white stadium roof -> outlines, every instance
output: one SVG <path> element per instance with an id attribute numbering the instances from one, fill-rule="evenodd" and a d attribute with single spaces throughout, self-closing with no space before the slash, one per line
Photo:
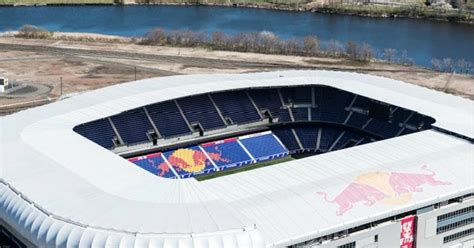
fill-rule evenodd
<path id="1" fill-rule="evenodd" d="M 416 111 L 436 119 L 434 126 L 451 131 L 470 138 L 474 137 L 474 102 L 466 99 L 390 79 L 353 73 L 320 71 L 286 71 L 265 73 L 230 75 L 196 75 L 155 78 L 118 85 L 84 93 L 67 99 L 0 118 L 0 176 L 0 218 L 27 239 L 38 246 L 63 247 L 263 247 L 289 245 L 332 233 L 432 204 L 451 198 L 474 192 L 474 158 L 473 145 L 465 140 L 433 130 L 429 130 L 386 140 L 200 182 L 192 178 L 175 180 L 154 176 L 71 130 L 76 125 L 115 114 L 144 105 L 193 94 L 247 87 L 301 85 L 306 84 L 327 85 Z M 421 192 L 406 192 L 393 198 L 380 200 L 369 206 L 353 200 L 351 208 L 337 215 L 349 193 L 358 193 L 350 188 L 352 183 L 369 178 L 379 182 L 379 187 L 390 191 L 394 188 L 383 188 L 391 176 L 403 177 L 406 185 L 412 185 Z M 327 202 L 318 192 L 325 192 L 328 196 Z"/>

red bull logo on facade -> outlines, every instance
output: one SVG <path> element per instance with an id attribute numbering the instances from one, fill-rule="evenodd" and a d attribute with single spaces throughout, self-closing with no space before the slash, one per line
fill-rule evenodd
<path id="1" fill-rule="evenodd" d="M 400 205 L 409 202 L 412 198 L 412 194 L 423 191 L 422 185 L 438 186 L 443 185 L 450 185 L 451 183 L 435 179 L 435 172 L 429 170 L 426 165 L 421 168 L 429 173 L 413 173 L 391 172 L 373 172 L 365 173 L 360 175 L 331 200 L 328 197 L 327 192 L 317 192 L 322 195 L 325 201 L 331 203 L 338 205 L 337 215 L 340 216 L 344 214 L 352 208 L 354 204 L 361 203 L 370 206 L 379 202 L 388 205 Z"/>

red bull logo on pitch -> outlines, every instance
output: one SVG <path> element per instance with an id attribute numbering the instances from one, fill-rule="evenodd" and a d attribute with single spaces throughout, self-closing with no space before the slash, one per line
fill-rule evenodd
<path id="1" fill-rule="evenodd" d="M 212 167 L 212 165 L 205 153 L 197 149 L 183 148 L 184 149 L 179 149 L 172 152 L 168 157 L 168 161 L 173 168 L 178 172 L 197 173 L 203 171 L 207 167 Z M 222 155 L 218 153 L 208 153 L 209 158 L 215 161 L 228 161 L 220 156 Z"/>
<path id="2" fill-rule="evenodd" d="M 325 201 L 338 205 L 337 215 L 341 216 L 352 208 L 355 203 L 364 203 L 367 207 L 379 202 L 388 205 L 399 205 L 409 202 L 412 198 L 413 192 L 423 192 L 423 185 L 437 186 L 444 185 L 450 185 L 451 183 L 438 180 L 435 179 L 435 172 L 429 170 L 425 164 L 422 169 L 430 173 L 412 173 L 390 172 L 372 172 L 361 174 L 351 183 L 343 189 L 343 190 L 330 201 L 326 192 L 317 192 L 322 195 Z"/>

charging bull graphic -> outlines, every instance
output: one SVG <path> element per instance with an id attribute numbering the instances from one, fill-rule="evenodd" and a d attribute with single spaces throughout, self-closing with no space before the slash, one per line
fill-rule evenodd
<path id="1" fill-rule="evenodd" d="M 199 172 L 203 170 L 208 166 L 212 166 L 211 162 L 208 159 L 205 153 L 197 149 L 185 148 L 183 149 L 179 149 L 174 151 L 167 157 L 168 161 L 178 173 L 182 171 L 190 173 L 195 173 Z M 206 153 L 210 158 L 215 161 L 220 161 L 227 162 L 227 159 L 222 158 L 220 153 Z M 167 166 L 164 161 L 160 166 L 160 168 Z"/>
<path id="2" fill-rule="evenodd" d="M 367 206 L 371 206 L 377 202 L 381 202 L 388 205 L 398 205 L 406 203 L 412 199 L 412 192 L 422 192 L 423 190 L 421 186 L 427 184 L 432 186 L 449 185 L 452 183 L 437 180 L 434 178 L 436 174 L 424 165 L 422 169 L 429 172 L 428 174 L 420 173 L 383 172 L 372 172 L 361 174 L 350 184 L 330 201 L 326 192 L 316 192 L 323 196 L 325 201 L 332 203 L 337 204 L 339 207 L 336 213 L 339 217 L 352 208 L 354 204 L 361 202 Z"/>
<path id="3" fill-rule="evenodd" d="M 155 164 L 155 161 L 151 159 L 148 160 L 148 161 L 153 167 L 157 168 L 158 175 L 162 177 L 169 173 L 170 171 L 170 170 L 169 166 L 165 163 L 164 162 L 160 163 L 157 167 Z"/>

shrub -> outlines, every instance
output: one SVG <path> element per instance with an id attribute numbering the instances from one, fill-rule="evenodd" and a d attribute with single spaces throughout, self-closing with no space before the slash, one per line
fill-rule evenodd
<path id="1" fill-rule="evenodd" d="M 320 47 L 319 46 L 319 40 L 314 36 L 308 36 L 304 38 L 303 43 L 305 53 L 309 55 L 316 55 L 319 51 Z"/>
<path id="2" fill-rule="evenodd" d="M 374 49 L 368 44 L 364 43 L 360 44 L 350 40 L 345 46 L 336 40 L 331 40 L 320 44 L 318 38 L 313 36 L 308 36 L 301 39 L 296 38 L 288 40 L 283 40 L 273 33 L 268 31 L 244 33 L 229 35 L 222 32 L 215 32 L 210 35 L 200 32 L 195 32 L 186 30 L 166 31 L 161 28 L 156 28 L 149 32 L 140 39 L 136 39 L 139 43 L 153 45 L 163 45 L 197 47 L 197 46 L 215 49 L 227 50 L 245 52 L 255 52 L 276 54 L 309 56 L 322 55 L 334 57 L 338 57 L 342 56 L 352 60 L 363 62 L 369 62 L 374 58 L 375 54 Z M 454 71 L 462 73 L 471 73 L 474 71 L 473 64 L 463 60 L 454 61 L 451 59 L 432 59 L 432 68 L 438 71 Z M 381 57 L 387 61 L 407 65 L 411 65 L 415 62 L 408 55 L 406 50 L 400 52 L 391 48 L 381 51 Z"/>
<path id="3" fill-rule="evenodd" d="M 327 46 L 326 51 L 330 54 L 337 56 L 343 53 L 344 49 L 342 44 L 340 42 L 333 39 L 332 39 L 328 42 Z"/>
<path id="4" fill-rule="evenodd" d="M 23 38 L 42 39 L 46 39 L 51 38 L 54 34 L 55 33 L 32 25 L 24 25 L 19 29 L 17 35 L 16 33 L 15 37 Z"/>
<path id="5" fill-rule="evenodd" d="M 441 72 L 445 72 L 452 73 L 452 72 L 469 74 L 470 73 L 474 73 L 474 64 L 471 63 L 463 59 L 458 60 L 456 61 L 450 58 L 446 58 L 442 59 L 433 59 L 431 60 L 432 68 L 437 71 Z"/>
<path id="6" fill-rule="evenodd" d="M 388 49 L 384 49 L 383 53 L 382 54 L 382 58 L 387 61 L 392 62 L 394 62 L 396 58 L 397 54 L 397 51 L 395 49 L 389 48 Z"/>

